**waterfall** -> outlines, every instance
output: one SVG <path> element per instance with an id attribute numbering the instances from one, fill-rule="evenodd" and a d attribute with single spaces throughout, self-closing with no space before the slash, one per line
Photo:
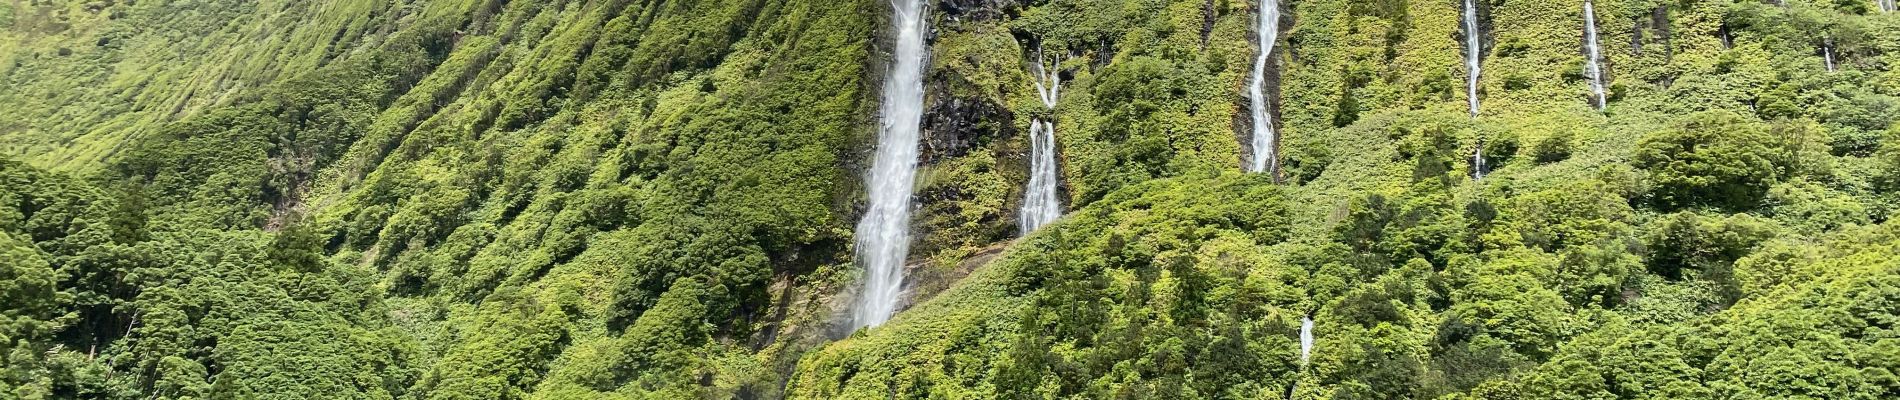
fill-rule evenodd
<path id="1" fill-rule="evenodd" d="M 1475 118 L 1479 112 L 1478 84 L 1481 71 L 1480 58 L 1481 49 L 1480 45 L 1478 19 L 1474 0 L 1465 0 L 1464 18 L 1464 25 L 1466 48 L 1466 64 L 1468 71 L 1468 94 L 1469 114 Z"/>
<path id="2" fill-rule="evenodd" d="M 1607 106 L 1604 73 L 1599 45 L 1593 5 L 1591 1 L 1586 0 L 1583 6 L 1584 10 L 1586 41 L 1588 52 L 1588 72 L 1592 81 L 1592 86 L 1596 108 L 1603 111 Z"/>
<path id="3" fill-rule="evenodd" d="M 1314 343 L 1314 338 L 1313 333 L 1314 323 L 1310 316 L 1303 318 L 1300 334 L 1301 353 L 1301 365 L 1303 366 L 1309 363 Z"/>
<path id="4" fill-rule="evenodd" d="M 1035 83 L 1038 96 L 1046 109 L 1053 110 L 1059 99 L 1061 85 L 1060 70 L 1050 69 L 1044 66 L 1042 50 L 1038 47 L 1036 63 L 1034 67 Z M 1059 59 L 1056 64 L 1060 65 L 1061 61 Z"/>
<path id="5" fill-rule="evenodd" d="M 1824 64 L 1828 72 L 1835 72 L 1837 68 L 1832 50 L 1833 44 L 1831 38 L 1824 38 L 1822 49 L 1824 60 Z"/>
<path id="6" fill-rule="evenodd" d="M 1270 102 L 1265 90 L 1267 69 L 1270 56 L 1276 46 L 1279 33 L 1280 12 L 1278 0 L 1262 0 L 1258 14 L 1257 38 L 1260 49 L 1254 63 L 1254 69 L 1249 86 L 1250 106 L 1253 128 L 1252 140 L 1251 144 L 1254 156 L 1249 165 L 1249 172 L 1276 172 L 1278 166 L 1275 146 L 1276 138 L 1273 121 L 1268 109 Z"/>
<path id="7" fill-rule="evenodd" d="M 927 54 L 925 42 L 926 26 L 924 0 L 892 0 L 892 25 L 895 47 L 890 70 L 882 89 L 881 122 L 875 159 L 867 179 L 869 207 L 856 229 L 856 254 L 865 272 L 865 285 L 854 313 L 854 327 L 876 326 L 886 322 L 897 307 L 910 238 L 909 229 L 911 198 L 919 155 L 919 141 L 924 97 L 923 76 Z"/>
<path id="8" fill-rule="evenodd" d="M 1468 72 L 1467 83 L 1469 114 L 1474 120 L 1478 117 L 1480 108 L 1480 101 L 1478 97 L 1478 88 L 1481 71 L 1480 59 L 1482 51 L 1479 36 L 1479 26 L 1475 0 L 1464 0 L 1464 24 L 1466 51 L 1466 64 Z M 1481 137 L 1473 156 L 1473 180 L 1483 179 L 1485 172 L 1485 168 L 1483 156 L 1483 141 Z"/>
<path id="9" fill-rule="evenodd" d="M 1483 156 L 1483 141 L 1481 138 L 1477 145 L 1472 159 L 1473 171 L 1473 176 L 1474 180 L 1479 180 L 1483 179 L 1486 173 L 1487 166 Z"/>
<path id="10" fill-rule="evenodd" d="M 1021 209 L 1021 232 L 1025 236 L 1061 217 L 1060 203 L 1057 197 L 1057 180 L 1053 123 L 1045 123 L 1038 119 L 1032 119 L 1032 124 L 1030 129 L 1032 154 L 1030 176 L 1025 199 Z"/>
<path id="11" fill-rule="evenodd" d="M 1031 157 L 1030 178 L 1021 212 L 1020 229 L 1024 236 L 1060 217 L 1061 207 L 1057 194 L 1058 179 L 1055 152 L 1054 129 L 1055 125 L 1053 120 L 1045 122 L 1038 118 L 1032 118 L 1030 130 L 1031 140 Z M 1058 102 L 1061 82 L 1059 71 L 1044 67 L 1040 48 L 1038 49 L 1034 73 L 1037 95 L 1046 109 L 1053 110 Z"/>

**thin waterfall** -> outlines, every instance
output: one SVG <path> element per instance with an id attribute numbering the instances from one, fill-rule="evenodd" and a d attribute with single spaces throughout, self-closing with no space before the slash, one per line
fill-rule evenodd
<path id="1" fill-rule="evenodd" d="M 1314 338 L 1313 333 L 1314 323 L 1310 316 L 1306 316 L 1302 318 L 1301 328 L 1299 333 L 1300 349 L 1300 366 L 1303 371 L 1310 362 L 1311 353 L 1314 346 Z M 1296 377 L 1294 382 L 1290 383 L 1286 390 L 1285 398 L 1290 400 L 1297 391 L 1298 378 Z"/>
<path id="2" fill-rule="evenodd" d="M 919 140 L 924 98 L 923 71 L 928 54 L 925 43 L 926 25 L 924 0 L 892 0 L 892 27 L 895 47 L 890 70 L 882 89 L 881 121 L 877 148 L 873 165 L 868 175 L 869 207 L 856 229 L 856 254 L 865 272 L 865 285 L 854 313 L 854 327 L 872 327 L 886 322 L 895 311 L 898 303 L 910 238 L 909 225 L 912 194 L 920 150 Z"/>
<path id="3" fill-rule="evenodd" d="M 1593 2 L 1586 0 L 1583 5 L 1585 22 L 1586 43 L 1588 50 L 1588 71 L 1591 80 L 1596 109 L 1602 110 L 1607 107 L 1604 72 L 1600 50 L 1594 13 Z"/>
<path id="4" fill-rule="evenodd" d="M 1837 68 L 1833 52 L 1833 43 L 1831 38 L 1824 38 L 1823 41 L 1822 51 L 1824 58 L 1824 64 L 1828 72 L 1835 72 Z"/>
<path id="5" fill-rule="evenodd" d="M 1479 112 L 1478 86 L 1481 73 L 1480 57 L 1481 53 L 1478 19 L 1474 0 L 1465 0 L 1464 19 L 1465 42 L 1466 46 L 1466 64 L 1468 72 L 1468 102 L 1470 115 L 1475 118 Z"/>
<path id="6" fill-rule="evenodd" d="M 1480 60 L 1482 51 L 1480 42 L 1478 17 L 1475 0 L 1464 0 L 1464 24 L 1466 51 L 1466 64 L 1468 72 L 1467 83 L 1469 114 L 1474 120 L 1478 117 L 1480 108 L 1480 101 L 1478 97 L 1478 90 L 1479 80 L 1482 72 Z M 1480 137 L 1473 158 L 1473 180 L 1481 180 L 1484 176 L 1486 168 L 1483 157 L 1483 141 Z"/>
<path id="7" fill-rule="evenodd" d="M 1474 180 L 1479 180 L 1483 179 L 1487 171 L 1486 163 L 1483 154 L 1483 141 L 1481 137 L 1478 143 L 1472 159 L 1473 171 L 1473 176 Z"/>
<path id="8" fill-rule="evenodd" d="M 1021 212 L 1021 232 L 1026 236 L 1037 229 L 1054 221 L 1061 216 L 1061 207 L 1057 191 L 1058 179 L 1055 153 L 1054 120 L 1044 122 L 1038 117 L 1031 119 L 1031 159 L 1030 178 Z M 1059 99 L 1061 81 L 1059 70 L 1044 67 L 1042 53 L 1039 48 L 1033 73 L 1038 97 L 1047 110 L 1054 110 Z"/>
<path id="9" fill-rule="evenodd" d="M 1314 323 L 1310 316 L 1303 318 L 1300 334 L 1301 354 L 1301 365 L 1304 366 L 1309 363 L 1312 350 L 1314 346 L 1314 338 L 1313 333 Z"/>
<path id="10" fill-rule="evenodd" d="M 1254 157 L 1249 164 L 1248 171 L 1273 173 L 1277 171 L 1276 136 L 1271 115 L 1268 109 L 1270 102 L 1265 90 L 1267 69 L 1270 56 L 1276 45 L 1279 34 L 1280 11 L 1278 0 L 1262 0 L 1258 14 L 1257 38 L 1260 49 L 1255 60 L 1253 74 L 1249 85 L 1250 109 L 1253 124 L 1252 147 Z"/>

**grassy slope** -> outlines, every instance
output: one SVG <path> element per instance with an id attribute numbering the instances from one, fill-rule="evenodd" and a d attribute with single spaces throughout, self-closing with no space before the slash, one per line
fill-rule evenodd
<path id="1" fill-rule="evenodd" d="M 296 1 L 219 1 L 206 3 L 57 1 L 53 2 L 10 2 L 11 23 L 3 49 L 9 65 L 0 70 L 8 76 L 1 100 L 15 109 L 0 121 L 6 154 L 49 168 L 80 171 L 94 170 L 141 134 L 150 134 L 165 124 L 243 102 L 266 86 L 306 73 L 345 57 L 354 49 L 373 47 L 391 30 L 409 25 L 419 10 L 377 1 L 300 2 Z"/>

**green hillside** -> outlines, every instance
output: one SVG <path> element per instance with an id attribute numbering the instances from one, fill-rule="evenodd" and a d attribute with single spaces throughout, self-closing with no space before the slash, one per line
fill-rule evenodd
<path id="1" fill-rule="evenodd" d="M 1900 171 L 1900 18 L 1876 0 L 1594 0 L 1608 107 L 1594 108 L 1581 0 L 1475 0 L 1479 49 L 1465 48 L 1464 0 L 1287 0 L 1264 80 L 1279 141 L 1279 174 L 1247 173 L 1258 0 L 930 0 L 925 95 L 905 306 L 885 325 L 855 330 L 850 317 L 865 273 L 854 251 L 894 48 L 889 0 L 0 0 L 0 399 L 86 399 L 1105 398 L 1506 399 L 1883 399 L 1900 397 Z M 1064 219 L 1025 236 L 1016 227 L 1030 173 L 1032 121 L 1053 121 Z M 1045 109 L 1031 67 L 1041 55 L 1062 79 L 1060 103 Z M 1467 115 L 1466 51 L 1481 55 L 1480 112 Z M 1315 343 L 1303 362 L 1300 335 L 1308 317 Z"/>

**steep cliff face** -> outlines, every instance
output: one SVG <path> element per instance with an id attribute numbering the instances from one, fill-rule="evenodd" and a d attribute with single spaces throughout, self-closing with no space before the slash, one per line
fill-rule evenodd
<path id="1" fill-rule="evenodd" d="M 1282 176 L 1239 173 L 1250 156 L 1247 82 L 1257 52 L 1257 2 L 1233 0 L 946 0 L 929 2 L 929 51 L 905 309 L 884 326 L 855 332 L 844 321 L 861 275 L 852 250 L 879 119 L 876 91 L 889 56 L 887 2 L 872 0 L 498 0 L 130 1 L 0 1 L 0 219 L 0 392 L 31 398 L 1143 398 L 1704 398 L 1896 398 L 1886 324 L 1892 320 L 1900 182 L 1900 17 L 1858 2 L 1594 0 L 1610 78 L 1606 111 L 1588 103 L 1579 2 L 1478 0 L 1482 113 L 1466 114 L 1462 0 L 1304 0 L 1283 2 L 1282 34 L 1264 80 L 1280 139 Z M 1026 236 L 1016 227 L 1029 176 L 1032 120 L 1053 124 L 1064 219 Z M 1038 98 L 1032 64 L 1042 60 L 1064 84 L 1053 108 Z M 1466 180 L 1477 148 L 1494 171 L 1482 183 Z M 1312 359 L 1300 357 L 1301 321 L 1312 320 Z"/>
<path id="2" fill-rule="evenodd" d="M 1185 2 L 1138 4 L 1059 2 L 1037 4 L 985 1 L 939 3 L 925 142 L 927 166 L 919 183 L 919 257 L 953 259 L 991 243 L 1014 237 L 1029 165 L 1028 128 L 1033 117 L 1056 124 L 1062 203 L 1080 207 L 1121 186 L 1164 176 L 1220 170 L 1239 163 L 1239 146 L 1227 128 L 1236 118 L 1231 92 L 1249 67 L 1244 24 L 1249 22 L 1245 5 Z M 1063 77 L 1062 99 L 1052 112 L 1039 101 L 1031 72 L 1038 53 Z M 1175 57 L 1156 57 L 1162 50 L 1192 49 Z"/>
<path id="3" fill-rule="evenodd" d="M 803 358 L 787 392 L 795 398 L 968 397 L 1459 398 L 1696 396 L 1726 391 L 1787 395 L 1875 396 L 1895 392 L 1847 370 L 1891 371 L 1891 363 L 1805 360 L 1794 364 L 1843 367 L 1840 384 L 1798 388 L 1734 376 L 1744 364 L 1688 354 L 1806 353 L 1799 344 L 1762 349 L 1762 337 L 1714 338 L 1763 328 L 1752 320 L 1797 310 L 1793 297 L 1864 291 L 1883 284 L 1855 277 L 1861 267 L 1891 272 L 1892 263 L 1863 260 L 1829 264 L 1800 252 L 1854 254 L 1864 250 L 1837 242 L 1794 251 L 1796 241 L 1856 236 L 1885 244 L 1892 226 L 1826 232 L 1798 219 L 1824 198 L 1842 202 L 1830 224 L 1882 224 L 1892 213 L 1864 208 L 1892 201 L 1881 167 L 1856 173 L 1830 167 L 1884 162 L 1852 153 L 1856 135 L 1891 134 L 1891 116 L 1869 126 L 1853 116 L 1893 105 L 1891 55 L 1861 42 L 1861 71 L 1828 73 L 1808 36 L 1857 36 L 1896 22 L 1845 4 L 1595 1 L 1602 43 L 1640 43 L 1603 54 L 1612 74 L 1607 115 L 1593 107 L 1581 42 L 1581 3 L 1478 1 L 1481 114 L 1467 115 L 1461 1 L 1291 1 L 1283 55 L 1274 61 L 1287 183 L 1233 173 L 1247 156 L 1242 81 L 1251 52 L 1251 4 L 1188 1 L 1141 4 L 1075 1 L 1029 3 L 1003 19 L 1021 52 L 1037 44 L 1074 56 L 1065 66 L 1075 79 L 1054 113 L 1042 114 L 1031 101 L 1014 100 L 1019 129 L 1031 116 L 1056 119 L 1072 211 L 1067 220 L 1015 242 L 988 266 L 883 327 L 826 346 Z M 1760 275 L 1783 267 L 1833 277 L 1829 282 L 1789 282 Z M 1762 102 L 1820 104 L 1857 110 L 1840 114 L 1761 107 Z M 1315 339 L 1311 361 L 1300 360 L 1300 321 L 1311 317 Z M 1480 145 L 1493 174 L 1472 184 L 1469 159 Z M 1848 326 L 1803 325 L 1802 333 L 1831 338 L 1857 335 Z M 1636 373 L 1606 366 L 1614 359 L 1662 369 Z M 1695 341 L 1695 351 L 1652 345 L 1658 341 Z M 954 77 L 984 76 L 985 65 L 965 65 Z M 1596 381 L 1662 383 L 1602 388 Z M 939 57 L 960 57 L 959 49 L 939 43 Z M 1847 348 L 1875 348 L 1875 341 L 1847 339 Z M 983 35 L 949 30 L 947 41 Z"/>

